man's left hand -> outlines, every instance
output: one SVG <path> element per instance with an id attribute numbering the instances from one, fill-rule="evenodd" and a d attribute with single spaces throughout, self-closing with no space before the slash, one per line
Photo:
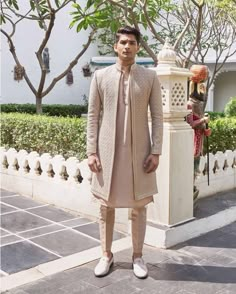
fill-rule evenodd
<path id="1" fill-rule="evenodd" d="M 159 164 L 159 154 L 150 154 L 147 158 L 144 163 L 144 169 L 146 173 L 150 173 L 155 171 L 157 168 Z"/>

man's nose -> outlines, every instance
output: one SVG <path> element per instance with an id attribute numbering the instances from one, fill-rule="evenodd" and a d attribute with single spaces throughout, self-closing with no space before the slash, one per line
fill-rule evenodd
<path id="1" fill-rule="evenodd" d="M 125 48 L 129 48 L 130 46 L 128 42 L 125 44 Z"/>

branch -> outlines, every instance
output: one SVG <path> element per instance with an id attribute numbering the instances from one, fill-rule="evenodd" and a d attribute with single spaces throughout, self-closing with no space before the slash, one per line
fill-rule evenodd
<path id="1" fill-rule="evenodd" d="M 55 10 L 55 14 L 56 13 L 59 11 L 71 2 L 74 0 L 65 0 L 64 3 L 62 3 L 60 7 Z"/>
<path id="2" fill-rule="evenodd" d="M 9 17 L 5 15 L 4 14 L 4 18 L 8 20 L 11 24 L 12 26 L 12 30 L 11 34 L 8 35 L 11 39 L 14 34 L 16 30 L 16 26 L 14 22 L 9 18 L 11 17 Z"/>
<path id="3" fill-rule="evenodd" d="M 199 8 L 204 6 L 205 2 L 204 4 L 204 0 L 203 0 L 199 3 L 198 4 L 195 0 L 191 0 L 194 4 L 196 6 Z"/>
<path id="4" fill-rule="evenodd" d="M 52 11 L 52 7 L 50 1 L 51 0 L 47 0 L 47 3 L 50 11 Z"/>
<path id="5" fill-rule="evenodd" d="M 142 46 L 150 56 L 153 60 L 154 61 L 154 65 L 157 66 L 158 62 L 157 56 L 149 46 L 143 39 L 142 37 L 140 40 L 140 42 Z"/>
<path id="6" fill-rule="evenodd" d="M 173 49 L 176 51 L 178 48 L 178 46 L 183 37 L 188 29 L 190 25 L 192 20 L 192 16 L 189 18 L 188 18 L 187 22 L 184 28 L 178 37 L 174 45 Z"/>
<path id="7" fill-rule="evenodd" d="M 93 37 L 96 31 L 94 29 L 90 34 L 90 35 L 87 42 L 84 46 L 84 47 L 76 57 L 70 63 L 70 64 L 64 72 L 63 72 L 55 78 L 53 80 L 46 90 L 43 92 L 42 93 L 41 97 L 43 97 L 45 96 L 52 90 L 56 83 L 64 77 L 65 77 L 69 70 L 71 70 L 78 62 L 78 61 L 80 58 L 85 52 L 89 46 L 93 39 Z"/>
<path id="8" fill-rule="evenodd" d="M 51 9 L 50 16 L 50 20 L 49 25 L 45 33 L 45 36 L 37 52 L 36 53 L 37 59 L 38 59 L 42 74 L 41 73 L 41 77 L 38 89 L 38 94 L 41 96 L 43 89 L 46 77 L 46 70 L 45 65 L 43 61 L 42 54 L 43 50 L 45 47 L 49 39 L 54 25 L 55 17 L 55 10 L 50 8 Z"/>
<path id="9" fill-rule="evenodd" d="M 197 45 L 200 39 L 201 32 L 202 16 L 202 12 L 203 6 L 201 5 L 197 5 L 199 9 L 198 14 L 197 30 L 196 34 L 196 38 L 194 43 L 192 47 L 193 48 L 191 48 L 186 60 L 185 61 L 185 66 L 183 67 L 187 67 L 191 56 Z M 204 4 L 204 1 L 203 2 Z"/>
<path id="10" fill-rule="evenodd" d="M 133 3 L 131 7 L 131 10 L 133 10 L 138 0 L 134 0 L 136 1 L 133 1 Z"/>
<path id="11" fill-rule="evenodd" d="M 157 56 L 156 55 L 153 51 L 143 39 L 141 36 L 140 42 L 143 47 L 153 60 L 155 65 L 156 66 L 158 62 Z M 139 27 L 134 15 L 133 12 L 130 12 L 132 19 L 134 25 L 137 30 L 139 30 Z"/>
<path id="12" fill-rule="evenodd" d="M 127 8 L 125 5 L 119 4 L 121 3 L 116 1 L 110 0 L 107 1 L 109 2 L 115 6 L 117 6 L 123 9 L 124 11 L 128 9 Z"/>
<path id="13" fill-rule="evenodd" d="M 1 33 L 6 36 L 6 37 L 8 40 L 9 45 L 9 49 L 15 61 L 16 65 L 23 68 L 23 67 L 20 63 L 16 53 L 15 47 L 11 38 L 3 29 L 0 29 Z M 34 94 L 35 96 L 36 94 L 36 90 L 33 85 L 29 79 L 27 74 L 25 70 L 24 71 L 23 76 L 31 90 Z"/>
<path id="14" fill-rule="evenodd" d="M 147 21 L 150 29 L 156 39 L 162 44 L 166 43 L 165 42 L 165 40 L 160 37 L 157 33 L 149 17 L 146 9 L 147 1 L 148 0 L 145 0 L 145 2 L 143 6 L 144 14 Z"/>
<path id="15" fill-rule="evenodd" d="M 23 19 L 33 20 L 33 21 L 37 20 L 41 20 L 47 18 L 48 16 L 49 15 L 44 16 L 46 17 L 40 18 L 35 17 L 37 16 L 31 17 L 26 16 L 33 10 L 31 9 L 24 15 L 21 14 L 17 12 L 9 6 L 5 0 L 4 1 L 4 2 L 8 10 L 9 9 L 16 17 L 21 18 L 19 21 L 16 22 L 18 22 Z"/>

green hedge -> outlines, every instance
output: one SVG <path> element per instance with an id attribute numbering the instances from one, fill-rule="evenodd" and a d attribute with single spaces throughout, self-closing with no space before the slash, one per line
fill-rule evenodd
<path id="1" fill-rule="evenodd" d="M 46 104 L 42 106 L 43 112 L 44 115 L 55 116 L 67 116 L 74 117 L 72 116 L 81 117 L 82 112 L 83 113 L 87 113 L 88 109 L 87 108 L 87 104 L 83 105 L 74 105 L 72 104 L 68 105 L 56 104 L 48 105 Z M 1 104 L 1 111 L 5 113 L 9 113 L 16 112 L 21 113 L 36 114 L 36 108 L 35 104 Z"/>
<path id="2" fill-rule="evenodd" d="M 206 112 L 209 114 L 210 120 L 216 120 L 216 119 L 225 117 L 225 116 L 224 112 L 216 112 L 208 111 L 210 112 Z"/>
<path id="3" fill-rule="evenodd" d="M 2 146 L 8 148 L 12 147 L 18 150 L 23 149 L 29 151 L 36 151 L 41 154 L 44 153 L 49 153 L 52 155 L 60 154 L 67 158 L 71 156 L 75 156 L 80 159 L 84 159 L 86 150 L 86 120 L 81 118 L 52 117 L 41 115 L 42 116 L 35 115 L 12 113 L 3 113 L 1 116 L 1 137 Z M 232 150 L 236 150 L 236 118 L 232 117 L 233 118 L 221 118 L 210 121 L 209 126 L 212 130 L 212 134 L 209 138 L 209 151 L 215 153 L 218 151 Z"/>
<path id="4" fill-rule="evenodd" d="M 236 148 L 236 117 L 233 117 L 229 118 L 220 118 L 215 120 L 211 120 L 209 123 L 209 127 L 211 128 L 212 132 L 211 136 L 209 138 L 209 151 L 215 153 L 218 151 L 235 150 Z M 206 141 L 205 143 L 204 149 L 206 152 Z"/>
<path id="5" fill-rule="evenodd" d="M 236 117 L 236 97 L 231 97 L 231 98 L 228 103 L 227 103 L 225 107 L 224 112 L 227 117 L 232 117 L 232 116 Z"/>
<path id="6" fill-rule="evenodd" d="M 17 150 L 24 149 L 29 152 L 36 151 L 40 154 L 45 153 L 49 153 L 52 155 L 60 154 L 67 158 L 71 156 L 75 156 L 80 159 L 85 158 L 86 142 L 86 120 L 81 118 L 50 117 L 42 115 L 34 115 L 14 113 L 2 113 L 1 118 L 1 145 L 7 148 L 12 147 Z"/>

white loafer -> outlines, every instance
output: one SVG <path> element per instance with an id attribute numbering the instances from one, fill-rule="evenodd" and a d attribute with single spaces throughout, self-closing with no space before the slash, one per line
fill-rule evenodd
<path id="1" fill-rule="evenodd" d="M 112 266 L 114 262 L 114 259 L 112 254 L 112 257 L 110 259 L 107 257 L 102 257 L 97 265 L 94 270 L 94 273 L 96 277 L 101 277 L 105 276 L 109 273 L 110 269 Z"/>
<path id="2" fill-rule="evenodd" d="M 143 259 L 141 258 L 135 258 L 133 261 L 133 269 L 134 275 L 138 278 L 143 279 L 147 277 L 148 275 L 148 270 L 146 265 Z"/>

